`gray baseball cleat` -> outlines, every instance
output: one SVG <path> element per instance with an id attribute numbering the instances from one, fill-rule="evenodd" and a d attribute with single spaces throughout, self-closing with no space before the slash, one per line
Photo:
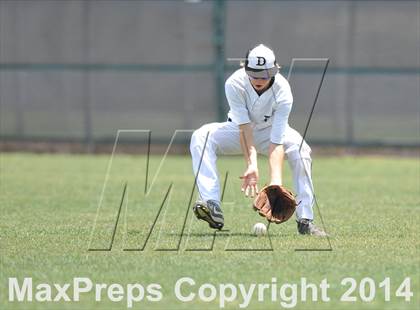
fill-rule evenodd
<path id="1" fill-rule="evenodd" d="M 221 230 L 224 225 L 224 220 L 223 213 L 219 205 L 216 201 L 212 200 L 208 200 L 207 202 L 201 201 L 197 201 L 194 206 L 193 209 L 195 215 L 198 219 L 203 220 L 207 222 L 211 228 Z"/>
<path id="2" fill-rule="evenodd" d="M 312 235 L 320 237 L 326 237 L 327 235 L 325 231 L 313 224 L 313 220 L 305 219 L 301 219 L 297 221 L 296 220 L 299 234 L 306 235 Z"/>

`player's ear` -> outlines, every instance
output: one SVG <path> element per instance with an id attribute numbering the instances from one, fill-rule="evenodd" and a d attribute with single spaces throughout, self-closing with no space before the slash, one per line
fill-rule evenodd
<path id="1" fill-rule="evenodd" d="M 248 66 L 248 57 L 250 53 L 251 49 L 249 49 L 246 54 L 245 59 L 243 66 L 246 67 Z"/>

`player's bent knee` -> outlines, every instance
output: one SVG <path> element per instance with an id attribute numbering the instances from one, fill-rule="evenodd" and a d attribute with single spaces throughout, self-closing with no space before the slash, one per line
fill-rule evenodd
<path id="1" fill-rule="evenodd" d="M 195 130 L 192 135 L 191 137 L 190 144 L 190 152 L 193 153 L 195 148 L 199 143 L 198 143 L 200 139 L 199 138 L 199 134 L 198 130 Z"/>
<path id="2" fill-rule="evenodd" d="M 208 135 L 204 132 L 203 127 L 201 127 L 193 132 L 190 143 L 190 148 L 191 154 L 198 146 L 200 149 L 203 148 L 206 139 L 206 135 Z"/>
<path id="3" fill-rule="evenodd" d="M 291 148 L 290 148 L 285 151 L 287 156 L 288 160 L 293 160 L 291 161 L 297 160 L 302 158 L 305 159 L 311 160 L 311 148 L 306 144 L 304 145 L 303 145 L 300 151 L 298 146 Z"/>

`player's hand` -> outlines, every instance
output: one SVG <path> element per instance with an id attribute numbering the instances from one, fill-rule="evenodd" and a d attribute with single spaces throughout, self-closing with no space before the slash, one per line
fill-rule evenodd
<path id="1" fill-rule="evenodd" d="M 240 177 L 243 181 L 241 189 L 242 192 L 244 192 L 246 197 L 250 196 L 252 199 L 258 192 L 258 187 L 257 185 L 259 177 L 258 168 L 250 165 L 244 173 L 243 176 Z"/>

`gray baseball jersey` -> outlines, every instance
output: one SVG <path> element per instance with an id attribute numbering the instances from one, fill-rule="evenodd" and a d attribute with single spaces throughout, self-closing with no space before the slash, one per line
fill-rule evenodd
<path id="1" fill-rule="evenodd" d="M 238 125 L 249 123 L 255 129 L 261 129 L 272 126 L 270 138 L 271 142 L 277 144 L 283 144 L 285 132 L 288 125 L 288 119 L 292 107 L 293 99 L 289 83 L 280 73 L 276 74 L 274 82 L 272 86 L 259 96 L 253 87 L 243 67 L 234 72 L 227 80 L 225 84 L 225 90 L 230 109 L 228 116 L 230 120 Z"/>

